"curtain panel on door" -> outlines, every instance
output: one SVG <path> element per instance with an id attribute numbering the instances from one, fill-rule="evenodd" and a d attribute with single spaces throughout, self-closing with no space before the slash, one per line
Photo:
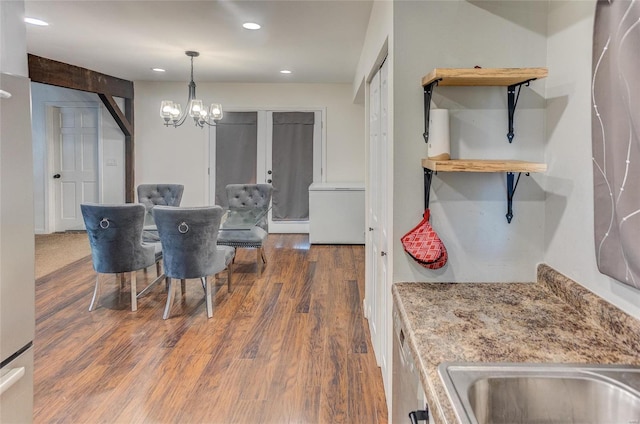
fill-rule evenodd
<path id="1" fill-rule="evenodd" d="M 216 179 L 215 204 L 226 208 L 228 204 L 225 188 L 227 184 L 237 183 L 242 184 L 251 184 L 256 183 L 257 155 L 257 112 L 225 112 L 224 118 L 216 124 Z"/>
<path id="2" fill-rule="evenodd" d="M 314 112 L 273 112 L 272 152 L 273 176 L 272 221 L 307 221 L 309 216 L 309 201 L 308 188 L 313 182 L 313 150 Z"/>

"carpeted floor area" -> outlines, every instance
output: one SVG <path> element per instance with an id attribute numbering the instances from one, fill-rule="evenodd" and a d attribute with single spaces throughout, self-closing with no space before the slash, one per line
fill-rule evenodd
<path id="1" fill-rule="evenodd" d="M 59 233 L 35 235 L 35 278 L 37 279 L 91 254 L 88 238 L 86 232 L 66 232 L 64 233 Z"/>

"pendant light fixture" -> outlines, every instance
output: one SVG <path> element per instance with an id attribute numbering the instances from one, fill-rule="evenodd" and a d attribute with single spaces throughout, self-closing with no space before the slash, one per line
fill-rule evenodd
<path id="1" fill-rule="evenodd" d="M 164 125 L 177 127 L 183 124 L 188 116 L 192 117 L 196 126 L 203 127 L 205 125 L 214 126 L 216 121 L 220 120 L 223 116 L 222 105 L 218 103 L 212 103 L 208 109 L 203 105 L 203 101 L 196 98 L 196 86 L 193 76 L 193 58 L 199 56 L 199 52 L 193 51 L 186 51 L 185 54 L 191 58 L 191 79 L 188 86 L 189 90 L 188 98 L 185 109 L 183 111 L 181 104 L 170 100 L 165 100 L 161 101 L 160 114 L 164 121 Z"/>

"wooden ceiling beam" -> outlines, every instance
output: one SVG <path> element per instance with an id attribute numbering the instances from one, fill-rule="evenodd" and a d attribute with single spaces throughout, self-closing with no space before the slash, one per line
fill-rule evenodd
<path id="1" fill-rule="evenodd" d="M 133 136 L 133 129 L 129 121 L 125 116 L 116 102 L 112 96 L 106 94 L 98 93 L 99 97 L 118 125 L 126 137 L 127 136 Z"/>
<path id="2" fill-rule="evenodd" d="M 133 82 L 76 66 L 29 54 L 28 57 L 29 77 L 31 81 L 89 92 L 100 94 L 109 94 L 113 96 L 132 99 L 134 98 L 134 91 Z"/>

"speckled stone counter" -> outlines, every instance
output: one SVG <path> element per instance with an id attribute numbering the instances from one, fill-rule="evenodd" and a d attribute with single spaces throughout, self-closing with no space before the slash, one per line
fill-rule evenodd
<path id="1" fill-rule="evenodd" d="M 640 365 L 640 321 L 630 317 L 548 266 L 539 265 L 537 283 L 398 283 L 393 286 L 394 303 L 401 320 L 427 399 L 431 414 L 437 424 L 458 423 L 437 370 L 438 365 L 443 362 L 518 362 L 541 363 L 612 363 Z"/>

